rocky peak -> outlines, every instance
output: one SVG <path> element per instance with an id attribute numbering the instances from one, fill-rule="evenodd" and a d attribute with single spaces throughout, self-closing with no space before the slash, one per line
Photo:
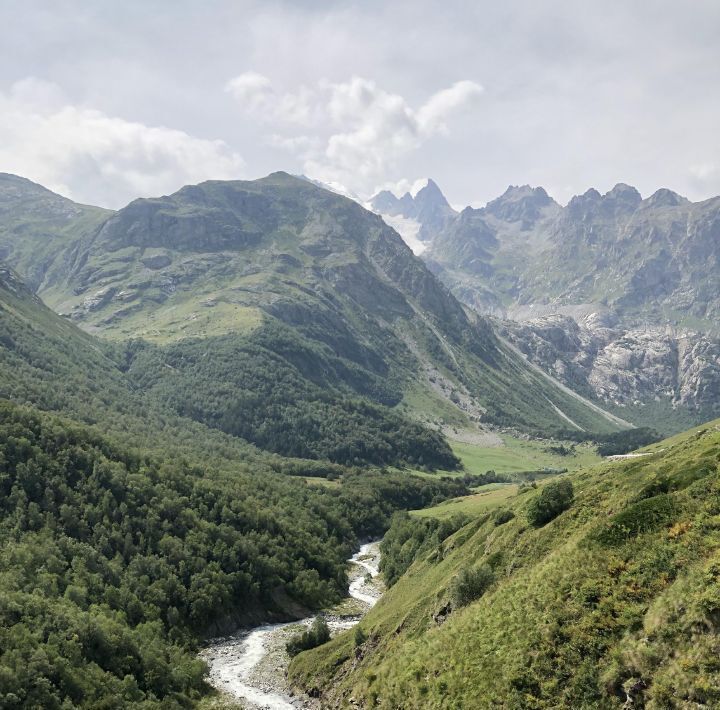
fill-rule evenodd
<path id="1" fill-rule="evenodd" d="M 605 214 L 618 215 L 624 213 L 631 213 L 636 211 L 642 201 L 642 197 L 636 188 L 623 183 L 619 183 L 603 196 L 601 207 Z"/>
<path id="2" fill-rule="evenodd" d="M 398 198 L 389 190 L 382 190 L 372 197 L 369 204 L 374 211 L 383 214 L 394 214 L 399 202 Z"/>
<path id="3" fill-rule="evenodd" d="M 414 200 L 415 205 L 420 208 L 427 206 L 452 210 L 451 206 L 438 186 L 432 179 L 428 179 L 426 185 L 416 193 Z"/>
<path id="4" fill-rule="evenodd" d="M 373 211 L 391 217 L 400 217 L 415 221 L 418 226 L 414 236 L 421 242 L 428 242 L 434 239 L 458 214 L 451 206 L 436 183 L 431 179 L 427 179 L 424 186 L 415 193 L 407 192 L 399 199 L 392 192 L 385 190 L 377 193 L 370 201 L 370 205 Z"/>
<path id="5" fill-rule="evenodd" d="M 414 199 L 410 193 L 406 192 L 398 201 L 398 207 L 402 216 L 410 218 L 415 216 L 416 210 Z"/>
<path id="6" fill-rule="evenodd" d="M 653 208 L 658 207 L 676 207 L 685 204 L 690 204 L 690 201 L 686 198 L 666 188 L 661 188 L 645 200 L 644 201 L 644 206 Z"/>
<path id="7" fill-rule="evenodd" d="M 80 213 L 81 207 L 70 200 L 59 195 L 42 186 L 22 177 L 6 173 L 0 173 L 0 212 L 15 210 L 21 205 L 25 208 L 32 208 L 39 216 L 52 218 L 57 217 L 71 217 Z"/>
<path id="8" fill-rule="evenodd" d="M 487 204 L 485 212 L 499 219 L 510 222 L 522 221 L 524 229 L 529 229 L 543 214 L 543 210 L 550 206 L 558 206 L 542 187 L 534 188 L 528 185 L 521 186 L 509 186 L 503 195 Z"/>

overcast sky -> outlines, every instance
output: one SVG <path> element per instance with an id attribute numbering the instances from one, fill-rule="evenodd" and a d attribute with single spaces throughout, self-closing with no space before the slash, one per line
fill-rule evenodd
<path id="1" fill-rule="evenodd" d="M 483 204 L 512 184 L 542 185 L 561 202 L 593 185 L 604 192 L 620 181 L 635 185 L 645 195 L 667 186 L 697 201 L 720 193 L 720 3 L 716 0 L 661 0 L 469 1 L 247 2 L 236 0 L 50 0 L 0 1 L 0 171 L 22 174 L 79 201 L 118 207 L 135 197 L 166 194 L 189 182 L 212 178 L 254 178 L 280 169 L 338 183 L 366 197 L 380 187 L 407 187 L 420 177 L 433 176 L 454 205 Z"/>

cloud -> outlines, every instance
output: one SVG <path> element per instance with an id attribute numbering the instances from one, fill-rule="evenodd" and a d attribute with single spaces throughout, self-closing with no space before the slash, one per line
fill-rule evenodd
<path id="1" fill-rule="evenodd" d="M 448 130 L 445 122 L 450 115 L 459 108 L 481 94 L 483 90 L 481 86 L 472 81 L 464 80 L 455 83 L 450 88 L 442 90 L 433 95 L 421 108 L 418 112 L 418 122 L 425 132 L 442 131 Z"/>
<path id="2" fill-rule="evenodd" d="M 197 138 L 183 131 L 160 126 L 150 126 L 108 115 L 99 110 L 70 104 L 57 85 L 34 78 L 28 78 L 14 84 L 6 94 L 0 93 L 0 133 L 4 137 L 0 147 L 0 170 L 20 174 L 79 201 L 106 206 L 118 207 L 137 197 L 164 194 L 175 190 L 185 184 L 211 178 L 226 179 L 238 177 L 243 169 L 243 160 L 222 141 Z"/>
<path id="3" fill-rule="evenodd" d="M 359 192 L 368 192 L 396 168 L 399 161 L 434 136 L 448 131 L 448 120 L 457 112 L 477 98 L 484 91 L 479 84 L 468 80 L 460 81 L 432 95 L 415 110 L 403 96 L 385 90 L 372 80 L 357 76 L 342 82 L 318 81 L 313 87 L 303 86 L 293 92 L 276 91 L 268 77 L 254 72 L 247 72 L 229 80 L 225 88 L 248 114 L 260 114 L 280 128 L 266 139 L 272 145 L 292 151 L 302 159 L 305 173 L 321 181 L 341 183 Z M 303 135 L 287 134 L 296 124 L 303 127 Z"/>
<path id="4" fill-rule="evenodd" d="M 317 92 L 304 86 L 300 86 L 293 92 L 277 93 L 273 87 L 270 79 L 262 74 L 252 71 L 247 71 L 229 80 L 225 86 L 225 91 L 233 97 L 245 112 L 279 122 L 307 125 L 313 122 L 319 98 Z"/>
<path id="5" fill-rule="evenodd" d="M 720 174 L 720 169 L 716 165 L 709 163 L 704 163 L 702 164 L 694 165 L 689 168 L 689 173 L 695 178 L 699 180 L 704 180 L 711 178 Z"/>
<path id="6" fill-rule="evenodd" d="M 254 111 L 262 109 L 272 104 L 275 98 L 274 93 L 270 79 L 263 75 L 256 72 L 246 72 L 226 82 L 225 90 L 230 94 L 247 110 Z"/>
<path id="7" fill-rule="evenodd" d="M 701 196 L 705 196 L 710 194 L 715 195 L 720 193 L 720 167 L 714 163 L 704 162 L 690 166 L 688 171 L 689 175 L 688 180 L 693 193 Z"/>

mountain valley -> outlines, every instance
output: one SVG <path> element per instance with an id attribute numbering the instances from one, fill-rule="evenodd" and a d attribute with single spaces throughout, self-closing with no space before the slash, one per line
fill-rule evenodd
<path id="1" fill-rule="evenodd" d="M 692 594 L 705 599 L 694 580 L 713 555 L 710 517 L 718 458 L 715 424 L 656 445 L 627 462 L 600 464 L 595 444 L 623 452 L 656 437 L 649 429 L 676 431 L 714 413 L 717 353 L 709 326 L 693 341 L 678 325 L 640 324 L 614 304 L 510 304 L 500 275 L 478 279 L 474 259 L 489 263 L 500 253 L 498 225 L 505 225 L 519 252 L 523 232 L 558 219 L 562 210 L 543 192 L 522 190 L 483 211 L 455 213 L 434 183 L 392 206 L 401 220 L 428 220 L 418 231 L 423 262 L 376 213 L 306 180 L 277 172 L 257 181 L 209 181 L 161 198 L 140 199 L 117 211 L 84 207 L 13 175 L 0 178 L 0 419 L 2 630 L 0 704 L 9 707 L 233 707 L 238 699 L 211 693 L 198 651 L 204 639 L 251 625 L 288 621 L 333 608 L 347 591 L 347 560 L 360 542 L 384 535 L 382 566 L 390 590 L 359 626 L 293 658 L 288 681 L 321 706 L 431 707 L 492 700 L 510 707 L 552 707 L 558 694 L 613 708 L 621 698 L 665 697 L 674 688 L 689 698 L 713 699 L 711 689 L 677 689 L 662 641 L 652 635 L 652 657 L 634 664 L 630 660 L 640 625 L 655 628 L 645 606 L 664 610 L 683 579 L 682 550 L 689 550 Z M 481 306 L 455 283 L 437 255 L 457 260 L 453 269 L 500 306 Z M 590 660 L 568 681 L 577 659 L 553 641 L 565 623 L 569 642 Z M 438 667 L 419 647 L 438 649 L 451 644 L 451 670 Z M 500 672 L 468 639 L 510 661 Z M 594 624 L 608 629 L 606 643 L 593 646 L 585 637 Z M 621 571 L 583 581 L 571 576 L 606 567 Z M 567 480 L 572 494 L 548 520 L 544 507 L 567 497 Z M 518 603 L 524 608 L 509 630 L 504 621 Z M 470 220 L 476 240 L 458 236 Z M 685 632 L 672 627 L 682 648 L 689 648 Z M 536 622 L 540 606 L 549 614 L 546 628 Z M 521 673 L 531 646 L 536 662 Z M 593 587 L 576 599 L 567 589 Z M 595 670 L 615 658 L 601 679 Z M 613 548 L 602 539 L 625 535 Z M 653 690 L 633 689 L 640 678 Z"/>

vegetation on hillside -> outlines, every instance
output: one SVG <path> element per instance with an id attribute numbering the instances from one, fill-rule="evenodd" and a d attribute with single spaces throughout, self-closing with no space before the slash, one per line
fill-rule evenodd
<path id="1" fill-rule="evenodd" d="M 718 593 L 720 546 L 720 425 L 716 423 L 668 441 L 652 456 L 601 465 L 571 476 L 575 496 L 570 507 L 540 527 L 528 526 L 527 514 L 543 494 L 544 487 L 528 488 L 501 504 L 515 516 L 504 515 L 502 525 L 493 511 L 483 512 L 439 543 L 425 519 L 396 518 L 386 539 L 410 542 L 385 546 L 386 564 L 393 565 L 407 553 L 415 560 L 360 625 L 368 641 L 355 650 L 352 634 L 343 634 L 321 648 L 298 655 L 290 669 L 295 682 L 322 690 L 325 705 L 345 704 L 350 696 L 369 706 L 392 707 L 624 708 L 714 707 L 720 704 L 717 619 L 720 612 Z M 482 569 L 481 596 L 463 606 L 455 593 L 464 573 Z"/>
<path id="2" fill-rule="evenodd" d="M 84 213 L 80 207 L 28 183 L 27 233 L 22 236 L 27 259 L 8 253 L 25 274 L 39 272 L 39 293 L 51 306 L 87 328 L 120 341 L 137 336 L 165 344 L 190 338 L 207 341 L 206 359 L 201 368 L 213 384 L 195 413 L 205 421 L 225 417 L 225 429 L 237 429 L 278 451 L 299 451 L 304 447 L 300 435 L 283 440 L 271 423 L 267 434 L 251 415 L 255 408 L 252 398 L 240 403 L 239 411 L 225 411 L 214 383 L 225 378 L 236 385 L 234 364 L 224 360 L 229 350 L 214 338 L 225 335 L 245 336 L 244 345 L 272 351 L 271 365 L 286 356 L 274 334 L 267 342 L 267 318 L 281 320 L 303 343 L 292 343 L 292 351 L 319 355 L 329 383 L 311 378 L 314 388 L 294 394 L 310 400 L 309 406 L 291 407 L 281 398 L 282 413 L 273 412 L 272 421 L 294 422 L 307 416 L 308 440 L 326 438 L 324 419 L 338 419 L 340 434 L 300 455 L 337 456 L 337 460 L 390 461 L 383 443 L 371 429 L 365 432 L 373 442 L 366 453 L 345 432 L 361 419 L 366 427 L 370 418 L 342 399 L 361 397 L 390 407 L 414 386 L 443 401 L 455 417 L 480 417 L 484 422 L 550 435 L 571 420 L 587 431 L 615 431 L 619 426 L 558 388 L 498 341 L 491 325 L 482 318 L 473 318 L 381 219 L 350 200 L 282 172 L 254 181 L 212 181 L 186 187 L 167 197 L 136 200 L 116 213 L 107 213 L 90 235 L 79 229 L 76 240 L 62 238 L 51 265 L 62 277 L 46 273 L 45 244 L 54 241 L 32 227 L 37 194 L 57 203 L 63 211 Z M 15 222 L 23 221 L 25 202 L 10 201 Z M 445 415 L 435 409 L 410 414 L 443 419 Z M 419 433 L 404 421 L 407 440 Z M 184 394 L 178 406 L 194 409 Z M 9 200 L 0 190 L 0 210 Z M 335 392 L 338 377 L 344 386 Z"/>
<path id="3" fill-rule="evenodd" d="M 214 628 L 277 608 L 278 589 L 309 609 L 336 601 L 346 588 L 345 561 L 359 538 L 381 535 L 396 508 L 427 505 L 438 498 L 463 491 L 460 484 L 378 472 L 348 473 L 338 488 L 309 486 L 299 479 L 276 474 L 218 474 L 167 455 L 163 458 L 127 452 L 85 429 L 26 408 L 0 402 L 0 700 L 3 708 L 120 707 L 185 707 L 202 689 L 203 667 L 192 654 L 198 637 Z"/>
<path id="4" fill-rule="evenodd" d="M 259 331 L 247 336 L 231 335 L 201 340 L 189 340 L 160 348 L 137 342 L 129 344 L 125 351 L 129 377 L 134 384 L 180 414 L 247 440 L 264 449 L 286 456 L 326 460 L 347 465 L 374 464 L 379 465 L 392 464 L 452 470 L 460 464 L 442 435 L 391 410 L 385 405 L 398 403 L 401 395 L 391 383 L 357 364 L 333 354 L 328 347 L 303 337 L 286 325 L 270 319 Z"/>

